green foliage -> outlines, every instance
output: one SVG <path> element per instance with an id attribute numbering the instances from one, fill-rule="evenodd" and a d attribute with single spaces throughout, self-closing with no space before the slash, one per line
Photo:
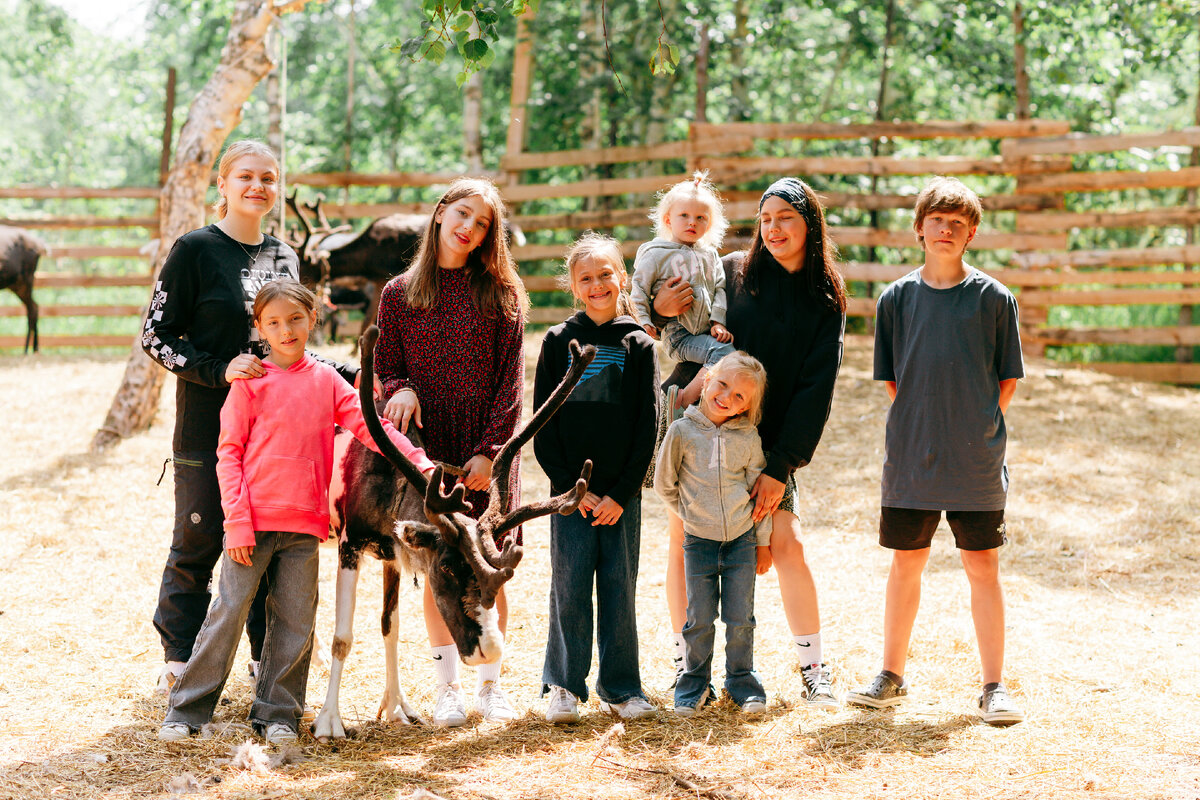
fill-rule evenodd
<path id="1" fill-rule="evenodd" d="M 420 7 L 423 17 L 420 23 L 418 35 L 391 43 L 390 50 L 415 62 L 427 61 L 440 66 L 447 55 L 447 46 L 452 43 L 462 60 L 463 67 L 455 76 L 456 83 L 460 88 L 472 74 L 491 65 L 495 58 L 494 48 L 488 43 L 497 41 L 502 37 L 501 20 L 507 17 L 516 18 L 531 8 L 537 9 L 537 0 L 499 0 L 499 6 L 482 2 L 464 2 L 460 0 L 422 0 Z"/>

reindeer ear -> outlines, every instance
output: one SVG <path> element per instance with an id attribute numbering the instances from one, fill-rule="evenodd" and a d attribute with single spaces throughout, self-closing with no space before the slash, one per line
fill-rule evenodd
<path id="1" fill-rule="evenodd" d="M 431 525 L 412 522 L 405 522 L 397 525 L 397 534 L 403 544 L 408 547 L 432 551 L 436 551 L 438 542 L 441 537 L 437 528 Z"/>

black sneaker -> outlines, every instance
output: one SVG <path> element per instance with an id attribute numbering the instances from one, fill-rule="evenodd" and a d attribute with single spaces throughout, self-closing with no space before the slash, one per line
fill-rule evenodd
<path id="1" fill-rule="evenodd" d="M 888 708 L 899 704 L 907 699 L 908 689 L 908 683 L 902 678 L 888 671 L 882 671 L 869 686 L 859 691 L 853 691 L 846 694 L 846 701 L 848 705 L 878 709 Z"/>
<path id="2" fill-rule="evenodd" d="M 829 667 L 824 664 L 813 664 L 801 668 L 806 703 L 810 706 L 829 711 L 837 710 L 839 704 L 832 687 Z"/>
<path id="3" fill-rule="evenodd" d="M 976 715 L 989 725 L 1002 727 L 1020 723 L 1025 719 L 1022 712 L 1012 701 L 1003 685 L 998 683 L 993 683 L 985 686 L 975 711 Z"/>

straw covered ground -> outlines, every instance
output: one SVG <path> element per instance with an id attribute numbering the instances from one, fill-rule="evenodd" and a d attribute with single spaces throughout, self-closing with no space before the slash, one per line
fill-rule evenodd
<path id="1" fill-rule="evenodd" d="M 357 733 L 342 744 L 318 745 L 308 738 L 279 765 L 229 753 L 245 741 L 250 688 L 243 678 L 244 650 L 217 716 L 222 731 L 212 738 L 164 745 L 155 736 L 166 702 L 151 692 L 162 652 L 150 622 L 171 525 L 171 475 L 155 485 L 170 448 L 173 386 L 168 383 L 154 428 L 100 456 L 86 453 L 123 370 L 123 358 L 0 357 L 0 394 L 6 433 L 0 472 L 3 569 L 0 573 L 0 798 L 128 798 L 180 796 L 223 798 L 685 798 L 935 798 L 1200 798 L 1200 606 L 1193 578 L 1200 564 L 1200 404 L 1195 391 L 1138 384 L 1034 361 L 1010 411 L 1010 543 L 1003 552 L 1009 635 L 1007 682 L 1029 720 L 1008 730 L 978 725 L 969 712 L 979 686 L 966 583 L 946 530 L 937 538 L 910 655 L 911 703 L 894 712 L 825 714 L 805 708 L 773 572 L 758 583 L 756 659 L 771 697 L 764 717 L 746 720 L 725 703 L 683 722 L 669 712 L 619 728 L 591 702 L 581 724 L 554 728 L 543 721 L 538 690 L 546 624 L 548 525 L 544 519 L 527 527 L 525 558 L 508 590 L 513 611 L 504 683 L 523 717 L 503 727 L 472 721 L 462 730 L 386 726 L 374 720 L 382 687 L 378 564 L 369 564 L 360 583 L 357 635 L 343 687 L 343 712 Z M 883 595 L 889 557 L 874 543 L 886 394 L 870 378 L 870 342 L 850 340 L 830 423 L 814 462 L 799 476 L 807 552 L 819 586 L 826 651 L 840 692 L 868 681 L 879 668 Z M 643 677 L 654 701 L 669 707 L 669 627 L 663 598 L 664 520 L 658 498 L 646 497 L 638 601 Z M 401 670 L 408 697 L 427 715 L 432 711 L 431 678 L 416 589 L 407 581 L 402 591 Z M 320 632 L 331 638 L 335 552 L 322 551 Z M 527 494 L 543 496 L 547 483 L 528 453 L 522 465 Z M 309 698 L 315 706 L 323 699 L 328 673 L 318 666 L 311 676 Z M 538 349 L 536 333 L 529 339 L 529 373 Z"/>

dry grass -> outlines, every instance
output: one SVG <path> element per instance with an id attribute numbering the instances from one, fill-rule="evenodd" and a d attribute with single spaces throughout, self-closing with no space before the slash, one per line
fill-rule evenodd
<path id="1" fill-rule="evenodd" d="M 343 711 L 359 735 L 333 747 L 304 742 L 306 760 L 257 773 L 225 763 L 244 730 L 168 746 L 154 738 L 165 704 L 150 692 L 161 652 L 150 621 L 170 529 L 171 477 L 154 486 L 170 444 L 172 386 L 154 429 L 99 457 L 84 454 L 122 372 L 123 361 L 40 356 L 0 358 L 0 401 L 5 409 L 7 454 L 0 461 L 4 569 L 0 576 L 0 797 L 166 797 L 170 780 L 190 772 L 207 798 L 399 798 L 428 792 L 447 798 L 694 798 L 672 775 L 724 797 L 901 797 L 928 798 L 1200 797 L 1200 686 L 1195 577 L 1200 540 L 1200 410 L 1195 391 L 1141 385 L 1034 363 L 1010 413 L 1010 543 L 1003 555 L 1009 614 L 1008 680 L 1030 721 L 1005 731 L 976 724 L 967 711 L 977 691 L 977 661 L 964 576 L 944 532 L 936 543 L 909 660 L 914 701 L 894 713 L 812 712 L 803 707 L 773 572 L 758 589 L 757 659 L 771 698 L 767 715 L 750 722 L 724 706 L 684 722 L 668 714 L 615 731 L 593 703 L 580 725 L 553 728 L 542 721 L 537 697 L 545 623 L 548 552 L 545 520 L 527 527 L 525 558 L 509 591 L 513 610 L 505 683 L 524 717 L 504 727 L 473 723 L 457 731 L 383 726 L 373 720 L 383 685 L 377 621 L 379 569 L 373 562 L 362 576 L 357 641 L 343 682 Z M 807 549 L 820 588 L 827 652 L 841 691 L 870 679 L 879 666 L 883 589 L 889 558 L 874 542 L 885 399 L 870 377 L 868 344 L 851 341 L 830 425 L 815 462 L 800 475 Z M 655 701 L 667 704 L 669 633 L 662 586 L 664 523 L 657 499 L 645 499 L 639 606 L 643 675 Z M 402 598 L 402 683 L 419 709 L 431 712 L 430 674 L 415 589 L 407 583 Z M 250 698 L 246 682 L 233 678 L 216 721 L 243 722 Z M 333 551 L 323 555 L 321 631 L 332 631 Z M 532 458 L 525 458 L 525 491 L 538 497 L 547 487 Z M 320 703 L 328 676 L 316 669 L 309 700 Z"/>

